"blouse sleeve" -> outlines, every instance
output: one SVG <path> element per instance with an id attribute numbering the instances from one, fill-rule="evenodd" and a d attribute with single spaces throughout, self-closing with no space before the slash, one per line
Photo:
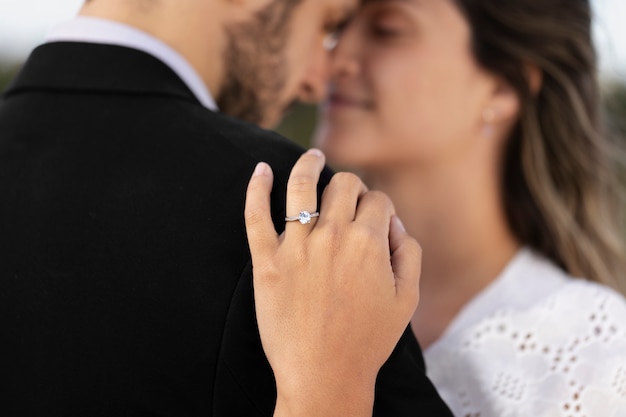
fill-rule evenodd
<path id="1" fill-rule="evenodd" d="M 603 286 L 583 281 L 574 281 L 555 294 L 524 311 L 500 311 L 451 337 L 427 352 L 427 364 L 430 377 L 456 416 L 467 417 L 509 416 L 562 417 L 626 417 L 626 302 L 622 296 Z"/>

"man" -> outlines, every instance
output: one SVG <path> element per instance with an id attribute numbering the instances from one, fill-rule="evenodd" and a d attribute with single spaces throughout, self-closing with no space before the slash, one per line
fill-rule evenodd
<path id="1" fill-rule="evenodd" d="M 216 112 L 222 111 L 263 126 L 273 125 L 294 99 L 317 100 L 324 95 L 326 53 L 322 41 L 356 6 L 354 0 L 87 0 L 79 18 L 55 29 L 46 44 L 35 50 L 0 102 L 0 243 L 3 255 L 0 264 L 0 326 L 4 334 L 0 368 L 9 388 L 3 390 L 3 415 L 271 416 L 276 400 L 275 381 L 262 349 L 255 320 L 250 263 L 243 218 L 244 197 L 249 176 L 259 160 L 270 162 L 275 174 L 272 217 L 277 228 L 285 227 L 285 186 L 289 170 L 302 151 L 276 135 Z M 425 377 L 418 346 L 406 334 L 379 375 L 375 411 L 379 415 L 437 415 L 444 408 Z M 331 173 L 324 171 L 321 182 L 327 183 Z"/>

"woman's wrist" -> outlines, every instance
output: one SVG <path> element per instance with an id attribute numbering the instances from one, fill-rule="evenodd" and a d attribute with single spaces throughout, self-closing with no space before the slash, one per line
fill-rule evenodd
<path id="1" fill-rule="evenodd" d="M 371 381 L 357 381 L 351 382 L 346 378 L 338 378 L 334 377 L 328 380 L 298 384 L 290 383 L 290 389 L 282 389 L 278 381 L 278 394 L 274 417 L 371 417 L 373 408 L 375 387 L 375 378 Z"/>

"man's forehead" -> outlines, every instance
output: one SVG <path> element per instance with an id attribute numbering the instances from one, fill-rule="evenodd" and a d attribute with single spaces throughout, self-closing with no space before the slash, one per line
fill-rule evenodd
<path id="1" fill-rule="evenodd" d="M 343 18 L 349 17 L 356 13 L 358 8 L 362 2 L 362 0 L 326 0 L 326 4 L 329 11 L 338 17 Z M 320 1 L 318 0 L 308 0 L 311 1 Z"/>

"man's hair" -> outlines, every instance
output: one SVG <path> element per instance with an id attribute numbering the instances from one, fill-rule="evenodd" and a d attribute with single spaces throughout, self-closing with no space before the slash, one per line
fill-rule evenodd
<path id="1" fill-rule="evenodd" d="M 217 103 L 220 109 L 230 115 L 251 123 L 260 124 L 263 120 L 264 109 L 275 99 L 277 93 L 284 89 L 289 69 L 285 59 L 285 50 L 291 28 L 290 22 L 293 12 L 303 0 L 275 0 L 259 11 L 248 21 L 226 28 L 229 44 L 226 48 L 224 58 L 227 68 L 226 80 L 217 98 Z"/>

